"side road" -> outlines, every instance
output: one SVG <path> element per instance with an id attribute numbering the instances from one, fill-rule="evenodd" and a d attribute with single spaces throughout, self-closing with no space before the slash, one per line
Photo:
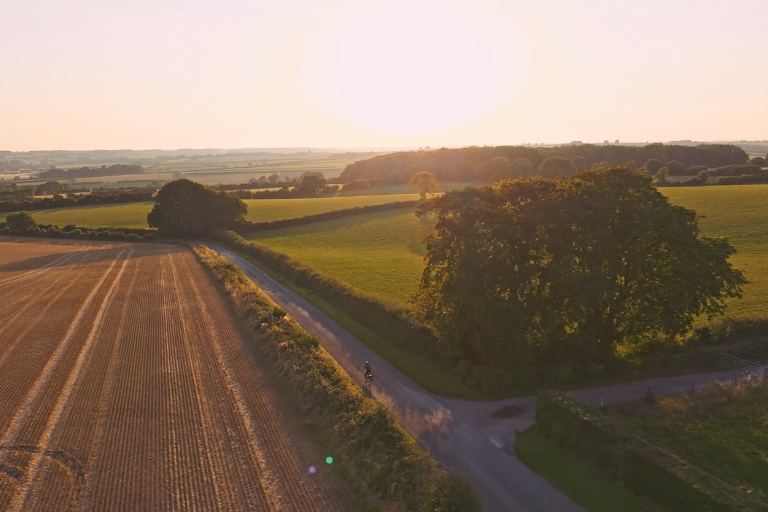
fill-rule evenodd
<path id="1" fill-rule="evenodd" d="M 249 261 L 215 244 L 204 244 L 239 267 L 281 307 L 308 332 L 318 337 L 324 347 L 358 384 L 363 385 L 362 367 L 366 359 L 370 362 L 377 380 L 371 390 L 374 397 L 395 412 L 404 428 L 444 466 L 459 470 L 472 478 L 485 507 L 489 512 L 530 511 L 583 511 L 585 510 L 514 457 L 510 456 L 433 396 L 419 387 L 343 328 L 300 296 L 274 279 Z"/>
<path id="2" fill-rule="evenodd" d="M 292 290 L 281 284 L 251 262 L 216 244 L 204 243 L 239 267 L 280 306 L 284 309 L 308 332 L 318 337 L 324 347 L 359 385 L 363 386 L 362 367 L 366 360 L 371 362 L 377 380 L 370 391 L 376 399 L 388 405 L 411 435 L 439 461 L 447 466 L 471 476 L 487 511 L 584 511 L 581 507 L 519 461 L 514 455 L 515 434 L 535 423 L 535 396 L 491 402 L 482 402 L 448 399 L 432 395 L 419 387 L 363 343 Z M 720 372 L 664 378 L 572 391 L 571 395 L 596 405 L 609 405 L 641 399 L 649 391 L 658 394 L 673 394 L 703 388 L 715 379 L 732 379 L 742 372 L 732 370 Z M 506 418 L 493 418 L 492 413 L 508 406 L 514 414 Z"/>

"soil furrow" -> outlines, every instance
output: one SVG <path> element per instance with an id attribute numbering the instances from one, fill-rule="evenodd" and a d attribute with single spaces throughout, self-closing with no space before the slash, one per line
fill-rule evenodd
<path id="1" fill-rule="evenodd" d="M 322 452 L 261 357 L 215 284 L 185 247 L 157 244 L 109 244 L 70 242 L 57 244 L 2 242 L 2 249 L 13 247 L 16 257 L 0 252 L 0 277 L 10 284 L 1 287 L 7 307 L 0 317 L 0 510 L 136 510 L 287 511 L 354 510 L 355 502 L 337 475 L 321 469 Z M 309 475 L 308 465 L 319 466 L 317 474 Z"/>
<path id="2" fill-rule="evenodd" d="M 238 333 L 233 322 L 222 322 L 222 327 L 228 331 L 223 337 L 198 289 L 199 279 L 194 279 L 185 260 L 184 269 L 200 311 L 200 317 L 205 325 L 205 329 L 217 359 L 219 368 L 223 369 L 228 386 L 235 391 L 238 401 L 242 401 L 238 406 L 242 417 L 251 436 L 263 438 L 262 445 L 271 466 L 277 470 L 276 482 L 281 482 L 284 488 L 279 491 L 284 500 L 288 502 L 292 510 L 318 510 L 317 493 L 310 493 L 305 484 L 305 470 L 297 467 L 288 444 L 288 431 L 283 427 L 287 422 L 279 410 L 265 398 L 265 387 L 259 386 L 260 393 L 248 393 L 242 386 L 232 370 L 236 367 L 225 353 L 222 344 L 224 338 L 242 339 L 242 333 Z M 218 297 L 211 296 L 208 302 L 215 302 Z M 251 379 L 256 375 L 250 374 Z"/>
<path id="3" fill-rule="evenodd" d="M 97 399 L 95 413 L 96 418 L 93 422 L 93 443 L 83 447 L 88 452 L 85 456 L 85 470 L 83 487 L 76 490 L 78 494 L 74 498 L 74 502 L 82 510 L 91 510 L 93 506 L 94 484 L 98 474 L 99 465 L 104 447 L 104 434 L 107 418 L 107 409 L 112 396 L 115 385 L 115 370 L 124 338 L 124 332 L 128 310 L 138 273 L 134 270 L 123 299 L 113 344 L 110 350 L 108 362 L 104 372 L 103 385 Z M 74 427 L 73 432 L 78 431 Z"/>
<path id="4" fill-rule="evenodd" d="M 14 416 L 8 428 L 0 441 L 0 445 L 5 446 L 13 445 L 32 410 L 34 404 L 42 391 L 43 386 L 47 383 L 77 329 L 86 311 L 117 262 L 116 258 L 88 296 L 72 322 L 67 332 L 52 356 L 48 361 L 26 397 L 23 403 Z M 3 457 L 0 453 L 0 462 Z"/>
<path id="5" fill-rule="evenodd" d="M 83 365 L 96 337 L 100 332 L 104 315 L 111 302 L 114 290 L 119 284 L 133 250 L 130 250 L 120 269 L 103 299 L 92 325 L 90 332 L 81 349 L 65 383 L 59 392 L 57 400 L 49 417 L 45 429 L 37 443 L 39 451 L 33 456 L 27 468 L 27 476 L 19 491 L 13 501 L 9 510 L 13 512 L 18 512 L 27 500 L 31 485 L 36 481 L 45 452 L 49 449 L 50 440 L 58 424 L 64 409 L 68 402 L 77 381 L 80 376 Z M 123 254 L 122 250 L 118 258 Z"/>

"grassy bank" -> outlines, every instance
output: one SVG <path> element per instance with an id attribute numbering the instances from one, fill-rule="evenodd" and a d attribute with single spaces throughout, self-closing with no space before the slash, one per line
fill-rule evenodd
<path id="1" fill-rule="evenodd" d="M 433 360 L 400 345 L 394 344 L 378 333 L 356 321 L 335 304 L 321 297 L 317 292 L 298 285 L 289 279 L 264 265 L 251 256 L 241 251 L 235 251 L 238 255 L 251 261 L 279 282 L 295 291 L 373 350 L 423 389 L 440 396 L 471 400 L 482 400 L 490 398 L 461 382 L 449 370 Z"/>
<path id="2" fill-rule="evenodd" d="M 699 447 L 703 447 L 700 439 L 691 439 L 690 434 L 681 434 L 675 443 L 665 444 L 659 440 L 675 431 L 684 431 L 717 412 L 726 404 L 762 401 L 766 400 L 766 378 L 749 380 L 739 385 L 714 383 L 703 392 L 663 399 L 650 394 L 643 400 L 614 410 L 624 410 L 623 421 L 617 421 L 616 413 L 607 415 L 602 410 L 558 391 L 545 391 L 537 394 L 536 405 L 537 430 L 550 442 L 573 456 L 587 461 L 633 492 L 648 498 L 655 504 L 669 511 L 690 510 L 705 512 L 755 512 L 768 510 L 768 505 L 760 488 L 754 487 L 743 476 L 750 463 L 744 456 L 748 450 L 735 450 L 727 464 L 733 471 L 732 479 L 725 478 L 722 469 L 712 469 L 723 464 L 723 458 L 705 463 L 704 459 L 691 457 L 679 445 L 686 440 Z M 642 416 L 643 407 L 656 411 L 651 422 L 657 426 L 657 431 L 644 431 L 632 423 Z M 696 422 L 682 425 L 674 418 L 682 410 L 701 413 Z M 659 413 L 665 407 L 673 412 L 666 417 Z M 766 473 L 764 464 L 754 475 Z M 710 450 L 709 458 L 719 454 Z"/>
<path id="3" fill-rule="evenodd" d="M 555 444 L 544 436 L 535 424 L 517 435 L 515 443 L 515 453 L 521 461 L 546 479 L 554 486 L 590 512 L 659 512 L 663 510 L 650 502 L 635 495 L 620 483 L 612 479 L 594 464 Z"/>
<path id="4" fill-rule="evenodd" d="M 200 259 L 209 269 L 231 298 L 236 309 L 253 332 L 254 339 L 295 397 L 307 420 L 317 426 L 334 447 L 344 465 L 349 468 L 348 477 L 367 491 L 382 510 L 467 511 L 481 510 L 467 480 L 444 473 L 399 425 L 393 414 L 381 404 L 367 397 L 332 358 L 319 345 L 317 339 L 307 334 L 279 308 L 237 268 L 203 246 L 197 246 L 195 251 Z"/>
<path id="5" fill-rule="evenodd" d="M 768 500 L 768 377 L 744 380 L 738 383 L 715 383 L 712 387 L 697 393 L 643 401 L 607 408 L 606 413 L 607 417 L 627 430 L 641 437 L 651 440 L 660 447 L 686 460 L 729 484 L 746 490 L 764 500 Z"/>

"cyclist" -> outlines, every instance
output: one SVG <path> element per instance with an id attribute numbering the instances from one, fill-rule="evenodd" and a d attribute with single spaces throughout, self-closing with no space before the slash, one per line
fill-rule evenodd
<path id="1" fill-rule="evenodd" d="M 371 369 L 370 365 L 368 361 L 365 362 L 364 368 L 365 380 L 367 381 L 369 376 L 371 373 Z"/>

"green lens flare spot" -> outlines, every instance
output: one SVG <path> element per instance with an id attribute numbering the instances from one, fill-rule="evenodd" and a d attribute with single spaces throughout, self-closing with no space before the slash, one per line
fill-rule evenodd
<path id="1" fill-rule="evenodd" d="M 329 455 L 326 459 L 326 463 L 328 464 L 332 464 L 333 462 L 333 458 L 330 456 Z"/>

